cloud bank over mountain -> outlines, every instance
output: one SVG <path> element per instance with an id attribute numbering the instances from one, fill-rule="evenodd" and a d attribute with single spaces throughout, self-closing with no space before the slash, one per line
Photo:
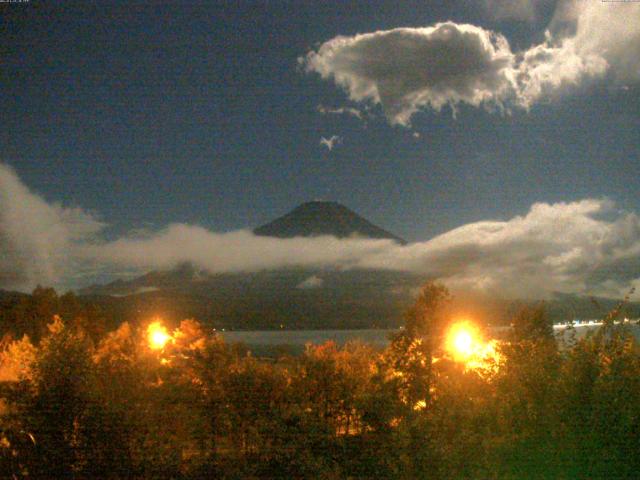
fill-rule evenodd
<path id="1" fill-rule="evenodd" d="M 10 167 L 0 166 L 0 288 L 31 289 L 38 283 L 60 286 L 86 286 L 86 276 L 95 272 L 144 271 L 152 269 L 168 269 L 184 262 L 190 262 L 210 272 L 247 272 L 288 267 L 372 268 L 415 272 L 428 278 L 437 278 L 453 287 L 497 291 L 505 295 L 539 297 L 554 291 L 615 296 L 640 283 L 640 218 L 634 213 L 616 211 L 613 203 L 605 199 L 587 199 L 577 202 L 549 204 L 536 202 L 525 215 L 505 221 L 486 221 L 467 224 L 427 241 L 402 246 L 392 240 L 340 239 L 328 236 L 284 239 L 256 236 L 247 230 L 224 233 L 216 233 L 195 225 L 177 224 L 143 235 L 127 235 L 113 241 L 106 241 L 100 234 L 105 225 L 82 209 L 50 204 L 26 187 Z"/>
<path id="2" fill-rule="evenodd" d="M 36 283 L 53 284 L 64 282 L 72 277 L 81 267 L 77 262 L 77 252 L 80 247 L 93 240 L 105 225 L 91 215 L 79 208 L 65 208 L 57 204 L 50 204 L 25 186 L 10 167 L 0 163 L 0 286 L 20 289 L 33 287 Z"/>
<path id="3" fill-rule="evenodd" d="M 554 97 L 588 81 L 606 77 L 622 85 L 640 80 L 640 3 L 618 2 L 560 1 L 553 19 L 547 29 L 544 41 L 523 51 L 513 52 L 507 38 L 500 34 L 474 25 L 445 22 L 422 28 L 401 28 L 332 38 L 298 60 L 308 72 L 316 72 L 322 79 L 332 81 L 347 93 L 351 101 L 381 104 L 389 123 L 408 126 L 413 115 L 421 109 L 429 108 L 439 111 L 446 105 L 454 110 L 460 103 L 502 111 L 518 108 L 528 109 L 540 100 Z M 536 13 L 532 2 L 514 2 L 505 11 L 506 17 L 530 17 Z"/>
<path id="4" fill-rule="evenodd" d="M 640 220 L 635 213 L 616 213 L 611 202 L 606 200 L 588 199 L 577 202 L 551 204 L 541 203 L 534 204 L 526 215 L 515 217 L 507 221 L 478 222 L 462 226 L 426 242 L 412 244 L 403 249 L 386 252 L 389 256 L 366 260 L 372 265 L 389 268 L 393 264 L 396 268 L 426 272 L 438 278 L 446 279 L 451 285 L 519 294 L 543 295 L 551 291 L 613 295 L 618 295 L 637 283 L 640 254 Z"/>

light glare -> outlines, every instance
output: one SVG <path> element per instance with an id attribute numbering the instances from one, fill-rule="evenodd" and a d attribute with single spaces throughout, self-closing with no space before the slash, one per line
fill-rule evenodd
<path id="1" fill-rule="evenodd" d="M 151 349 L 158 350 L 162 349 L 171 338 L 166 329 L 159 321 L 155 321 L 148 326 L 147 331 L 148 335 L 149 345 Z"/>
<path id="2" fill-rule="evenodd" d="M 468 356 L 472 353 L 472 346 L 473 340 L 471 335 L 467 330 L 463 330 L 458 332 L 455 336 L 454 341 L 454 346 L 456 350 L 459 355 Z"/>
<path id="3" fill-rule="evenodd" d="M 485 340 L 476 325 L 466 319 L 452 324 L 447 333 L 445 341 L 445 349 L 450 357 L 457 362 L 464 363 L 466 369 L 481 370 L 490 370 L 495 369 L 500 359 L 500 355 L 496 350 L 496 340 Z"/>
<path id="4" fill-rule="evenodd" d="M 446 348 L 450 355 L 457 361 L 463 362 L 468 360 L 478 348 L 481 343 L 480 337 L 476 327 L 468 321 L 461 321 L 453 324 L 449 329 L 446 340 Z"/>

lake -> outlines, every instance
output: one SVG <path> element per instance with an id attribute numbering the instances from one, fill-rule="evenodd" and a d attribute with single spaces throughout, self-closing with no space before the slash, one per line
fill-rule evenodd
<path id="1" fill-rule="evenodd" d="M 257 354 L 281 350 L 285 352 L 294 353 L 302 352 L 306 343 L 321 344 L 331 340 L 340 346 L 350 341 L 361 341 L 383 349 L 388 344 L 391 335 L 398 330 L 390 329 L 363 329 L 361 330 L 282 330 L 260 331 L 231 331 L 219 332 L 227 343 L 242 343 Z M 583 338 L 588 332 L 600 328 L 598 322 L 584 325 L 575 325 L 576 338 Z M 640 342 L 640 325 L 632 323 L 630 328 Z M 554 331 L 557 335 L 566 331 L 566 325 L 554 325 Z M 505 328 L 496 329 L 497 336 L 504 332 Z"/>
<path id="2" fill-rule="evenodd" d="M 375 329 L 366 329 L 364 330 L 283 330 L 261 331 L 230 331 L 220 332 L 226 342 L 231 343 L 239 342 L 244 344 L 256 354 L 281 350 L 290 353 L 301 353 L 307 343 L 321 344 L 331 340 L 340 346 L 350 341 L 359 341 L 382 348 L 389 344 L 389 336 L 397 330 Z"/>

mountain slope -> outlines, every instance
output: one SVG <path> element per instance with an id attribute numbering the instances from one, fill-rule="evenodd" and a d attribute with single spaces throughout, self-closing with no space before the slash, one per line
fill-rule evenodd
<path id="1" fill-rule="evenodd" d="M 314 201 L 301 204 L 290 212 L 254 230 L 255 235 L 283 238 L 320 236 L 321 235 L 330 235 L 340 238 L 355 236 L 374 239 L 391 239 L 401 244 L 406 244 L 405 240 L 371 223 L 343 205 L 337 202 Z"/>
<path id="2" fill-rule="evenodd" d="M 157 316 L 178 321 L 184 318 L 194 317 L 210 326 L 238 329 L 271 329 L 283 326 L 290 329 L 340 329 L 382 327 L 388 328 L 398 326 L 403 312 L 412 300 L 412 291 L 423 281 L 419 277 L 401 272 L 295 268 L 249 273 L 205 274 L 189 279 L 184 275 L 185 267 L 173 271 L 153 272 L 128 281 L 118 281 L 102 286 L 93 286 L 78 292 L 83 297 L 104 305 L 106 311 L 118 312 L 121 320 Z"/>

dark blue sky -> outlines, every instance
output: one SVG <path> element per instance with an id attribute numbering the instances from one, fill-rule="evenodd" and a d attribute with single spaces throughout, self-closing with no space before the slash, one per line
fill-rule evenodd
<path id="1" fill-rule="evenodd" d="M 541 8 L 537 22 L 494 21 L 480 2 L 340 2 L 275 1 L 271 2 L 112 2 L 0 4 L 2 100 L 1 159 L 12 166 L 27 185 L 50 201 L 87 208 L 109 224 L 113 235 L 138 227 L 161 227 L 172 222 L 196 223 L 216 231 L 258 226 L 306 201 L 319 198 L 340 201 L 370 220 L 410 240 L 425 239 L 465 223 L 487 219 L 506 219 L 526 212 L 534 201 L 554 202 L 608 196 L 624 209 L 640 210 L 640 106 L 638 87 L 620 88 L 603 79 L 511 115 L 502 115 L 463 105 L 454 120 L 448 107 L 439 113 L 429 109 L 414 116 L 411 129 L 388 124 L 379 106 L 373 106 L 366 122 L 344 115 L 320 115 L 316 107 L 355 106 L 338 87 L 300 69 L 296 59 L 333 37 L 405 26 L 420 27 L 447 20 L 478 25 L 505 34 L 514 52 L 540 42 L 554 6 Z M 336 135 L 344 140 L 331 151 L 320 145 L 320 138 Z"/>

